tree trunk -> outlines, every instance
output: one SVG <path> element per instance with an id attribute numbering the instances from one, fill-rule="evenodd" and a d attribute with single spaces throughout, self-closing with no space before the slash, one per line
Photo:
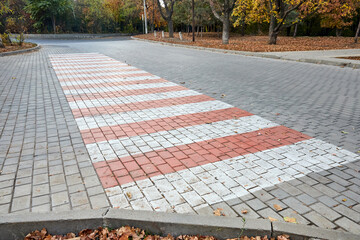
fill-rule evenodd
<path id="1" fill-rule="evenodd" d="M 230 14 L 226 13 L 224 15 L 223 27 L 222 38 L 222 43 L 224 44 L 228 44 L 229 42 L 230 26 Z"/>
<path id="2" fill-rule="evenodd" d="M 298 27 L 298 23 L 296 23 L 294 27 L 294 32 L 293 37 L 296 38 L 297 34 Z"/>
<path id="3" fill-rule="evenodd" d="M 0 48 L 5 48 L 5 46 L 2 41 L 1 34 L 0 36 Z"/>
<path id="4" fill-rule="evenodd" d="M 269 39 L 269 44 L 272 45 L 276 45 L 277 42 L 278 32 L 273 31 L 270 36 Z"/>
<path id="5" fill-rule="evenodd" d="M 173 23 L 172 19 L 169 19 L 168 22 L 169 38 L 173 38 L 174 36 L 174 32 Z"/>
<path id="6" fill-rule="evenodd" d="M 358 39 L 360 31 L 360 20 L 359 22 L 355 36 L 354 41 L 356 43 L 358 43 Z"/>
<path id="7" fill-rule="evenodd" d="M 276 35 L 274 31 L 275 29 L 276 19 L 274 15 L 271 15 L 270 21 L 269 32 L 269 44 L 276 44 L 277 34 Z"/>
<path id="8" fill-rule="evenodd" d="M 56 34 L 56 19 L 54 14 L 52 17 L 52 22 L 54 34 Z"/>
<path id="9" fill-rule="evenodd" d="M 342 34 L 342 29 L 338 29 L 337 27 L 336 32 L 336 37 L 340 37 Z"/>

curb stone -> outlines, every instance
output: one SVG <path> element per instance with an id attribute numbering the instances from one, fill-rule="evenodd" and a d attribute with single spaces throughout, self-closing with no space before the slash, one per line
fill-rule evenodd
<path id="1" fill-rule="evenodd" d="M 204 50 L 213 52 L 226 53 L 241 55 L 247 56 L 267 58 L 291 61 L 296 61 L 300 62 L 320 64 L 327 65 L 343 67 L 347 67 L 351 68 L 360 69 L 360 63 L 342 62 L 328 60 L 318 59 L 310 59 L 304 58 L 296 59 L 284 57 L 281 57 L 276 55 L 260 53 L 261 52 L 251 52 L 231 50 L 211 48 L 202 47 L 185 45 L 181 44 L 172 43 L 156 41 L 152 40 L 138 38 L 131 36 L 132 39 L 146 42 L 150 42 L 165 45 L 177 47 L 187 48 L 200 50 Z"/>
<path id="2" fill-rule="evenodd" d="M 115 228 L 126 225 L 138 227 L 146 230 L 154 234 L 164 235 L 171 234 L 175 236 L 186 234 L 191 235 L 211 235 L 219 239 L 238 238 L 241 234 L 251 236 L 259 235 L 276 236 L 282 234 L 287 234 L 291 236 L 293 240 L 302 240 L 314 238 L 319 239 L 328 239 L 332 240 L 339 239 L 349 240 L 360 239 L 360 235 L 356 235 L 349 233 L 334 230 L 330 230 L 297 224 L 271 222 L 265 219 L 247 219 L 244 226 L 241 218 L 189 215 L 182 214 L 127 210 L 113 209 L 99 209 L 97 210 L 89 210 L 65 212 L 37 213 L 30 213 L 18 215 L 12 214 L 7 215 L 0 218 L 0 239 L 23 239 L 29 233 L 37 229 L 41 229 L 45 227 L 51 234 L 65 234 L 69 232 L 78 232 L 84 229 L 95 229 L 101 226 Z"/>
<path id="3" fill-rule="evenodd" d="M 82 34 L 76 33 L 78 34 L 25 34 L 25 38 L 28 39 L 53 39 L 66 40 L 85 39 L 97 39 L 101 38 L 118 37 L 132 36 L 134 34 L 128 33 L 123 33 L 103 34 Z M 14 37 L 18 36 L 18 34 L 12 34 Z"/>
<path id="4" fill-rule="evenodd" d="M 13 55 L 25 53 L 35 51 L 40 49 L 41 47 L 41 46 L 37 44 L 37 46 L 31 48 L 19 50 L 8 52 L 0 53 L 0 57 Z"/>

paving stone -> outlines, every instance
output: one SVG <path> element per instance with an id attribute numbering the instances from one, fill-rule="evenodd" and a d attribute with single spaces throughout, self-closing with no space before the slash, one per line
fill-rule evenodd
<path id="1" fill-rule="evenodd" d="M 316 202 L 317 200 L 308 195 L 304 193 L 305 194 L 302 194 L 296 197 L 297 199 L 306 205 L 307 205 L 307 206 L 312 204 Z"/>
<path id="2" fill-rule="evenodd" d="M 283 202 L 287 205 L 293 209 L 297 212 L 301 214 L 303 214 L 310 211 L 311 209 L 304 204 L 299 201 L 295 198 L 293 197 L 289 197 L 291 198 L 284 199 Z"/>
<path id="3" fill-rule="evenodd" d="M 343 217 L 335 222 L 335 223 L 340 226 L 344 229 L 351 232 L 356 234 L 360 234 L 360 230 L 357 224 L 345 217 Z"/>
<path id="4" fill-rule="evenodd" d="M 343 205 L 339 205 L 335 207 L 331 209 L 333 209 L 339 213 L 339 214 L 347 216 L 350 219 L 355 222 L 360 222 L 360 215 L 357 211 L 356 213 L 357 208 L 352 208 L 352 209 Z"/>
<path id="5" fill-rule="evenodd" d="M 78 192 L 74 193 L 70 193 L 70 197 L 71 205 L 75 207 L 75 206 L 79 206 L 84 205 L 89 203 L 87 194 L 85 193 L 87 192 Z"/>
<path id="6" fill-rule="evenodd" d="M 244 203 L 239 204 L 231 207 L 235 210 L 235 212 L 238 214 L 242 217 L 247 218 L 256 219 L 261 217 L 252 209 L 247 205 Z"/>
<path id="7" fill-rule="evenodd" d="M 319 201 L 331 208 L 336 205 L 339 204 L 331 198 L 327 196 L 322 196 L 318 198 Z"/>
<path id="8" fill-rule="evenodd" d="M 52 194 L 51 193 L 52 206 L 54 207 L 65 204 L 69 203 L 69 197 L 67 192 L 60 192 Z"/>
<path id="9" fill-rule="evenodd" d="M 44 196 L 34 197 L 33 197 L 31 201 L 32 208 L 32 210 L 34 206 L 45 205 L 50 205 L 50 196 L 48 195 L 42 195 Z"/>
<path id="10" fill-rule="evenodd" d="M 297 223 L 301 224 L 308 225 L 310 222 L 295 211 L 291 209 L 287 209 L 283 210 L 277 213 L 280 214 L 283 218 L 286 217 L 295 218 Z"/>
<path id="11" fill-rule="evenodd" d="M 12 200 L 11 211 L 14 212 L 21 210 L 28 209 L 30 208 L 30 195 L 26 195 L 28 196 L 24 196 L 16 198 L 15 198 Z"/>
<path id="12" fill-rule="evenodd" d="M 90 198 L 90 202 L 93 209 L 98 209 L 105 208 L 109 207 L 109 204 L 107 199 L 105 195 L 106 194 L 98 194 L 100 195 L 91 196 Z"/>
<path id="13" fill-rule="evenodd" d="M 333 210 L 328 207 L 325 205 L 321 203 L 317 203 L 310 206 L 313 210 L 319 213 L 323 216 L 332 221 L 340 217 L 342 216 L 340 215 Z"/>
<path id="14" fill-rule="evenodd" d="M 277 213 L 270 208 L 267 208 L 263 209 L 259 211 L 256 212 L 264 218 L 267 219 L 269 219 L 269 217 L 276 219 L 278 221 L 283 221 L 283 218 Z"/>
<path id="15" fill-rule="evenodd" d="M 312 222 L 317 226 L 323 228 L 332 229 L 336 227 L 333 223 L 328 220 L 321 215 L 315 212 L 310 212 L 304 215 L 304 217 L 308 219 Z"/>

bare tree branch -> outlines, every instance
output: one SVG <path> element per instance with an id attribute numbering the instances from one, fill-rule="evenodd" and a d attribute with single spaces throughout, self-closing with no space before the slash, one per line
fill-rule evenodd
<path id="1" fill-rule="evenodd" d="M 215 17 L 221 21 L 222 22 L 224 22 L 224 18 L 221 16 L 220 15 L 216 10 L 215 5 L 213 1 L 214 0 L 209 0 L 209 3 L 212 11 Z"/>

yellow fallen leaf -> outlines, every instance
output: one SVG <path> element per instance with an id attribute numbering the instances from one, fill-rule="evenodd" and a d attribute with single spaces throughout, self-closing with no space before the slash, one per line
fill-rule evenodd
<path id="1" fill-rule="evenodd" d="M 283 209 L 280 205 L 276 204 L 273 205 L 273 206 L 277 211 L 281 211 Z"/>
<path id="2" fill-rule="evenodd" d="M 272 222 L 275 221 L 277 221 L 277 219 L 270 217 L 267 218 Z"/>
<path id="3" fill-rule="evenodd" d="M 284 217 L 284 219 L 286 222 L 293 223 L 297 223 L 295 218 L 289 217 Z"/>
<path id="4" fill-rule="evenodd" d="M 132 194 L 129 192 L 126 193 L 126 194 L 130 200 L 132 198 Z"/>
<path id="5" fill-rule="evenodd" d="M 344 202 L 346 202 L 348 200 L 344 198 L 344 199 L 341 200 Z"/>

